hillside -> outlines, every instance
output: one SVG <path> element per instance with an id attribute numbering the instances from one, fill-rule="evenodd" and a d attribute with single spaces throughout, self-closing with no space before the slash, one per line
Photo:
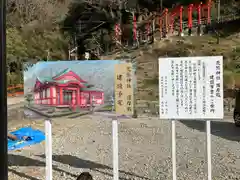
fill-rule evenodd
<path id="1" fill-rule="evenodd" d="M 143 101 L 158 101 L 158 57 L 169 57 L 192 56 L 201 56 L 222 55 L 224 58 L 224 85 L 225 89 L 230 89 L 236 86 L 240 87 L 240 73 L 239 69 L 240 61 L 240 33 L 236 33 L 227 37 L 221 38 L 218 45 L 216 37 L 210 35 L 206 35 L 203 37 L 196 36 L 190 37 L 189 36 L 183 37 L 173 37 L 160 41 L 155 42 L 153 45 L 149 45 L 138 50 L 130 52 L 121 53 L 117 55 L 102 57 L 112 59 L 125 58 L 131 58 L 133 62 L 137 63 L 137 70 L 136 74 L 138 83 L 137 84 L 138 89 L 137 92 L 137 99 Z"/>
<path id="2" fill-rule="evenodd" d="M 115 44 L 115 40 L 111 37 L 114 33 L 114 25 L 122 19 L 123 24 L 132 26 L 132 11 L 136 10 L 140 16 L 144 14 L 150 14 L 156 12 L 160 12 L 160 8 L 170 8 L 179 4 L 188 5 L 186 4 L 200 2 L 197 0 L 161 0 L 128 0 L 122 1 L 123 9 L 121 12 L 117 1 L 109 0 L 100 1 L 94 0 L 90 1 L 82 0 L 43 0 L 39 1 L 31 0 L 25 1 L 9 0 L 7 6 L 7 57 L 8 79 L 8 85 L 23 83 L 22 71 L 23 73 L 22 63 L 29 62 L 33 63 L 44 60 L 65 60 L 69 58 L 68 50 L 77 47 L 77 55 L 79 59 L 83 59 L 82 56 L 86 50 L 98 49 L 100 55 L 93 56 L 96 60 L 101 55 L 110 53 L 103 50 L 106 43 L 110 43 Z M 222 15 L 234 13 L 239 13 L 239 2 L 235 1 L 226 1 L 221 1 L 221 11 Z M 216 4 L 213 4 L 212 11 L 212 16 L 216 17 Z"/>

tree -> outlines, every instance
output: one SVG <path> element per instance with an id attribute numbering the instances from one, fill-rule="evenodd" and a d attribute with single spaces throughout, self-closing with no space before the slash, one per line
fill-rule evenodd
<path id="1" fill-rule="evenodd" d="M 33 95 L 29 93 L 25 96 L 25 100 L 28 102 L 28 106 L 30 106 L 30 104 L 33 100 Z"/>

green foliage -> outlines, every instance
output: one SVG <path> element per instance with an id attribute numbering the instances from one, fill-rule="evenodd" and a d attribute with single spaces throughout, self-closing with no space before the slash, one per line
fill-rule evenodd
<path id="1" fill-rule="evenodd" d="M 21 57 L 27 57 L 27 43 L 26 43 L 18 30 L 13 28 L 8 28 L 6 32 L 7 36 L 7 41 L 6 39 L 7 45 L 7 62 L 9 63 L 16 60 Z"/>
<path id="2" fill-rule="evenodd" d="M 33 95 L 32 94 L 28 94 L 25 96 L 25 99 L 28 103 L 29 106 L 30 104 L 33 100 Z"/>
<path id="3" fill-rule="evenodd" d="M 61 33 L 57 31 L 44 31 L 40 32 L 30 31 L 27 32 L 21 31 L 15 28 L 7 28 L 7 63 L 8 69 L 13 69 L 9 67 L 11 67 L 13 62 L 17 64 L 17 67 L 13 71 L 15 72 L 8 72 L 8 85 L 14 84 L 18 84 L 23 82 L 23 74 L 21 66 L 27 61 L 31 63 L 35 63 L 37 61 L 49 59 L 50 60 L 62 60 L 66 59 L 67 47 L 67 41 L 63 38 Z"/>
<path id="4" fill-rule="evenodd" d="M 23 73 L 20 71 L 19 71 L 15 73 L 9 73 L 8 71 L 7 76 L 7 84 L 8 86 L 13 85 L 22 84 L 23 82 Z"/>

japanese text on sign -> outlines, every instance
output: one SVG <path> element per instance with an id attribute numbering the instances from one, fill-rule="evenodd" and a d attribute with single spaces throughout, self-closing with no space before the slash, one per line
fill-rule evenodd
<path id="1" fill-rule="evenodd" d="M 128 63 L 122 63 L 124 64 L 119 64 L 115 65 L 115 105 L 116 113 L 121 114 L 128 115 L 132 115 L 133 113 L 133 90 L 132 79 L 133 75 L 132 68 L 132 64 Z"/>
<path id="2" fill-rule="evenodd" d="M 200 57 L 160 58 L 159 61 L 159 110 L 160 118 L 165 119 L 223 119 L 223 81 L 222 64 L 223 60 L 221 56 L 216 56 L 214 57 Z"/>

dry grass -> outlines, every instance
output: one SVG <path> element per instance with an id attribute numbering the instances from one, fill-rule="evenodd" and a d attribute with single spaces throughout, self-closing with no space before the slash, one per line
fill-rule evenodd
<path id="1" fill-rule="evenodd" d="M 129 56 L 137 56 L 136 60 L 137 64 L 137 79 L 138 81 L 137 86 L 138 88 L 137 99 L 142 100 L 153 101 L 158 100 L 158 57 L 170 57 L 193 56 L 207 56 L 222 55 L 224 58 L 224 84 L 225 88 L 231 88 L 235 86 L 240 86 L 240 33 L 223 38 L 220 38 L 219 45 L 215 36 L 205 35 L 201 37 L 196 36 L 190 37 L 172 37 L 168 39 L 156 42 L 152 45 L 150 45 L 146 48 L 142 48 L 131 53 L 128 53 Z M 113 57 L 110 58 L 113 59 Z"/>
<path id="2" fill-rule="evenodd" d="M 240 34 L 236 34 L 226 38 L 222 38 L 218 44 L 216 38 L 208 35 L 201 37 L 174 37 L 170 39 L 163 42 L 156 42 L 150 50 L 141 53 L 142 55 L 137 59 L 138 65 L 137 73 L 138 83 L 138 99 L 145 100 L 158 100 L 158 64 L 157 59 L 160 57 L 166 57 L 197 56 L 205 56 L 222 55 L 224 58 L 224 84 L 225 88 L 231 88 L 235 86 L 240 86 L 240 65 L 238 69 L 238 65 L 240 64 Z"/>

